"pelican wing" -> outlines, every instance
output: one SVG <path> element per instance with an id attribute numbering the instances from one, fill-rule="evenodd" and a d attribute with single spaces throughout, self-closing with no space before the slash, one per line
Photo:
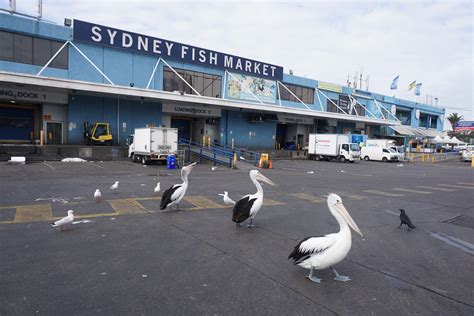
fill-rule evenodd
<path id="1" fill-rule="evenodd" d="M 168 189 L 163 193 L 160 204 L 160 210 L 164 210 L 167 206 L 176 200 L 179 196 L 180 191 L 182 191 L 178 189 L 182 188 L 182 185 L 174 185 Z"/>
<path id="2" fill-rule="evenodd" d="M 237 201 L 233 209 L 233 213 L 232 220 L 233 222 L 240 223 L 246 220 L 250 215 L 250 211 L 254 203 L 257 199 L 255 198 L 250 198 L 250 194 Z"/>
<path id="3" fill-rule="evenodd" d="M 293 259 L 295 265 L 300 263 L 307 259 L 313 255 L 322 253 L 334 244 L 335 241 L 336 240 L 329 235 L 324 236 L 316 237 L 308 237 L 302 240 L 298 243 L 290 254 L 288 259 Z"/>

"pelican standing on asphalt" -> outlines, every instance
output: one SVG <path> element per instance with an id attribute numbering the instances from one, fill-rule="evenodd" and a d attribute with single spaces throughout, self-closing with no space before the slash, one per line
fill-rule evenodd
<path id="1" fill-rule="evenodd" d="M 232 220 L 239 228 L 241 223 L 250 218 L 250 224 L 246 227 L 253 228 L 253 220 L 256 215 L 260 209 L 262 205 L 263 201 L 263 190 L 261 184 L 257 181 L 262 181 L 273 186 L 277 185 L 276 184 L 263 175 L 257 170 L 250 170 L 250 177 L 257 189 L 257 192 L 254 194 L 249 194 L 243 197 L 237 201 L 233 209 L 233 213 Z"/>
<path id="2" fill-rule="evenodd" d="M 188 177 L 191 172 L 196 164 L 195 162 L 181 169 L 181 177 L 184 183 L 180 184 L 176 184 L 172 186 L 163 193 L 161 200 L 160 206 L 160 210 L 163 210 L 169 206 L 176 204 L 179 211 L 179 204 L 182 199 L 185 195 L 186 191 L 188 187 Z"/>
<path id="3" fill-rule="evenodd" d="M 297 245 L 288 257 L 294 260 L 294 264 L 311 270 L 307 278 L 314 282 L 320 283 L 321 279 L 313 276 L 313 269 L 321 270 L 331 267 L 336 275 L 335 280 L 345 282 L 351 279 L 347 276 L 339 275 L 334 266 L 342 261 L 346 256 L 351 248 L 351 228 L 356 232 L 362 236 L 362 233 L 342 203 L 342 199 L 337 194 L 331 193 L 326 200 L 331 213 L 339 223 L 340 229 L 338 233 L 329 234 L 321 237 L 308 237 L 304 239 Z"/>
<path id="4" fill-rule="evenodd" d="M 232 200 L 229 196 L 227 191 L 224 191 L 223 195 L 222 193 L 218 194 L 218 195 L 223 197 L 223 200 L 226 205 L 235 205 L 236 203 L 236 202 Z"/>

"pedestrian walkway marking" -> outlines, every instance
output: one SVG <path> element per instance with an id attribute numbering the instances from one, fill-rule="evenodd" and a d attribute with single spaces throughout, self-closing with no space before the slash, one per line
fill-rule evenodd
<path id="1" fill-rule="evenodd" d="M 271 206 L 284 205 L 287 203 L 283 203 L 275 200 L 269 199 L 264 197 L 263 200 L 263 205 L 266 206 Z"/>
<path id="2" fill-rule="evenodd" d="M 297 198 L 307 200 L 315 203 L 319 203 L 327 201 L 323 198 L 317 197 L 316 196 L 305 193 L 292 193 L 288 195 L 292 196 L 297 197 Z"/>
<path id="3" fill-rule="evenodd" d="M 456 190 L 451 189 L 442 188 L 427 186 L 416 186 L 417 188 L 421 188 L 435 190 L 447 192 L 452 192 Z"/>
<path id="4" fill-rule="evenodd" d="M 132 214 L 145 213 L 146 209 L 141 206 L 138 202 L 133 199 L 118 199 L 114 200 L 109 200 L 107 201 L 114 210 L 118 215 L 128 214 Z"/>
<path id="5" fill-rule="evenodd" d="M 366 199 L 369 197 L 359 195 L 357 194 L 353 194 L 339 193 L 340 195 L 351 198 L 357 200 L 361 200 Z"/>
<path id="6" fill-rule="evenodd" d="M 224 208 L 226 207 L 222 205 L 215 202 L 214 201 L 202 196 L 185 196 L 184 199 L 195 206 L 195 207 L 186 210 L 210 209 L 220 208 Z"/>
<path id="7" fill-rule="evenodd" d="M 375 190 L 362 190 L 365 192 L 380 195 L 393 197 L 397 197 L 404 196 L 403 194 L 391 193 Z"/>
<path id="8" fill-rule="evenodd" d="M 417 193 L 422 194 L 432 194 L 432 192 L 416 190 L 412 189 L 398 188 L 393 188 L 393 190 L 405 192 Z"/>
<path id="9" fill-rule="evenodd" d="M 15 218 L 13 222 L 17 223 L 20 222 L 43 221 L 49 220 L 53 219 L 51 206 L 48 202 L 48 204 L 41 204 L 29 205 L 17 206 L 16 209 Z"/>
<path id="10" fill-rule="evenodd" d="M 459 182 L 456 184 L 465 185 L 474 186 L 474 183 L 467 183 L 463 182 Z"/>
<path id="11" fill-rule="evenodd" d="M 445 184 L 438 184 L 438 186 L 449 187 L 455 188 L 466 189 L 474 189 L 474 187 L 466 186 L 455 185 Z"/>

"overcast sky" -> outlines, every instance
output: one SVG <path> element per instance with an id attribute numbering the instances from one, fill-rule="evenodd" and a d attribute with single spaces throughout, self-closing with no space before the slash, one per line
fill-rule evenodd
<path id="1" fill-rule="evenodd" d="M 43 0 L 43 18 L 62 24 L 65 17 L 74 18 L 158 37 L 283 66 L 286 74 L 291 68 L 295 75 L 345 85 L 349 74 L 353 75 L 363 69 L 364 78 L 369 75 L 369 90 L 410 100 L 426 102 L 426 94 L 439 98 L 440 106 L 449 107 L 446 113 L 457 112 L 470 120 L 474 120 L 473 99 L 473 6 L 471 1 L 287 1 L 139 1 L 107 1 L 89 0 L 73 1 Z M 17 0 L 17 11 L 35 14 L 37 0 Z M 414 80 L 423 83 L 420 97 L 416 100 L 412 92 L 407 91 L 407 85 Z M 399 88 L 396 92 L 388 88 L 395 75 L 400 75 Z M 8 8 L 8 0 L 0 0 L 3 8 Z"/>

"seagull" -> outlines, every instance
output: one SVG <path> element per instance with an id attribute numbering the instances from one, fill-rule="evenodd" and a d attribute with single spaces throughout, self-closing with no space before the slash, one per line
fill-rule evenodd
<path id="1" fill-rule="evenodd" d="M 195 162 L 181 169 L 181 175 L 183 182 L 182 184 L 176 184 L 172 186 L 163 193 L 161 200 L 160 206 L 160 210 L 163 210 L 169 206 L 176 204 L 179 211 L 179 203 L 185 195 L 188 185 L 188 176 L 191 172 L 196 164 Z"/>
<path id="2" fill-rule="evenodd" d="M 345 173 L 347 171 L 341 170 L 341 173 Z"/>
<path id="3" fill-rule="evenodd" d="M 155 194 L 156 193 L 160 192 L 161 188 L 160 190 L 160 183 L 159 181 L 154 189 Z"/>
<path id="4" fill-rule="evenodd" d="M 314 282 L 320 283 L 321 279 L 313 276 L 313 269 L 321 270 L 331 267 L 336 276 L 334 280 L 346 282 L 351 279 L 347 276 L 343 276 L 338 273 L 333 265 L 340 263 L 346 256 L 351 248 L 351 228 L 356 232 L 362 236 L 362 233 L 342 203 L 342 199 L 337 194 L 331 193 L 326 200 L 331 214 L 335 217 L 339 224 L 340 228 L 339 232 L 318 237 L 307 237 L 297 244 L 287 259 L 293 259 L 294 264 L 311 270 L 307 278 Z"/>
<path id="5" fill-rule="evenodd" d="M 94 194 L 94 198 L 97 203 L 99 203 L 101 201 L 101 197 L 102 199 L 101 193 L 99 189 L 96 189 L 96 190 Z"/>
<path id="6" fill-rule="evenodd" d="M 410 219 L 406 213 L 404 209 L 399 209 L 400 213 L 400 215 L 399 217 L 401 222 L 399 228 L 401 228 L 403 224 L 407 225 L 407 230 L 415 229 L 416 227 L 417 226 L 413 225 Z"/>
<path id="7" fill-rule="evenodd" d="M 240 223 L 244 222 L 246 219 L 250 218 L 250 223 L 247 227 L 252 228 L 254 227 L 253 223 L 253 219 L 261 208 L 263 201 L 263 191 L 262 187 L 258 181 L 259 180 L 271 185 L 275 186 L 276 184 L 263 175 L 257 170 L 250 170 L 250 176 L 251 180 L 257 188 L 257 192 L 254 194 L 249 194 L 243 197 L 237 201 L 233 209 L 232 221 L 235 222 L 238 227 L 240 227 Z"/>
<path id="8" fill-rule="evenodd" d="M 306 173 L 310 174 L 314 174 L 314 171 L 309 171 Z"/>
<path id="9" fill-rule="evenodd" d="M 65 217 L 59 220 L 54 222 L 55 223 L 50 223 L 51 226 L 57 228 L 61 228 L 61 231 L 63 231 L 65 227 L 68 227 L 74 220 L 73 210 L 68 210 L 68 215 Z"/>
<path id="10" fill-rule="evenodd" d="M 403 163 L 399 163 L 401 164 L 397 164 L 396 167 L 403 167 L 404 166 Z"/>
<path id="11" fill-rule="evenodd" d="M 226 191 L 225 190 L 223 195 L 222 193 L 218 194 L 218 195 L 223 197 L 223 200 L 226 205 L 234 205 L 237 203 L 231 199 L 228 195 L 228 192 Z"/>
<path id="12" fill-rule="evenodd" d="M 216 166 L 212 166 L 211 169 L 213 171 L 214 171 L 218 168 Z"/>
<path id="13" fill-rule="evenodd" d="M 111 190 L 115 190 L 117 189 L 119 185 L 119 181 L 114 181 L 116 182 L 112 185 L 111 185 L 109 189 Z"/>

